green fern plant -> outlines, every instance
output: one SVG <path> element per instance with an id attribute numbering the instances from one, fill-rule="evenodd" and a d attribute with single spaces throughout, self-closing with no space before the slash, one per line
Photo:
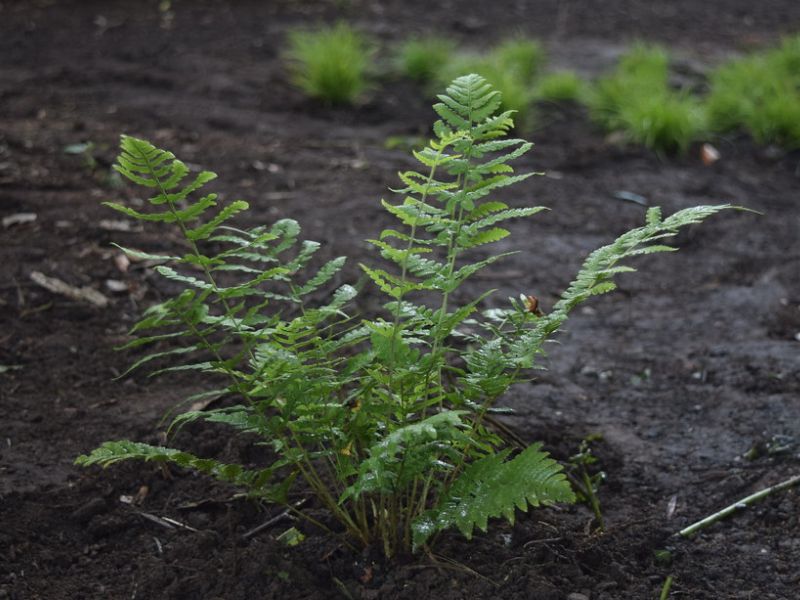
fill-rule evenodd
<path id="1" fill-rule="evenodd" d="M 366 38 L 346 23 L 340 22 L 333 26 L 313 31 L 297 30 L 290 32 L 289 37 L 288 65 L 293 82 L 309 96 L 333 104 L 350 104 L 356 101 L 361 93 L 366 89 L 368 71 L 371 65 L 371 52 Z"/>
<path id="2" fill-rule="evenodd" d="M 511 207 L 491 197 L 494 192 L 524 180 L 532 174 L 516 174 L 510 163 L 530 150 L 531 143 L 506 136 L 513 125 L 510 111 L 499 113 L 500 95 L 478 74 L 457 78 L 438 99 L 433 140 L 414 154 L 421 169 L 402 172 L 398 200 L 382 204 L 398 223 L 370 241 L 386 264 L 361 266 L 365 274 L 388 298 L 383 316 L 356 319 L 349 304 L 357 292 L 349 285 L 332 286 L 345 258 L 335 258 L 309 274 L 308 264 L 319 245 L 299 240 L 300 227 L 291 219 L 246 230 L 230 226 L 230 219 L 248 207 L 240 200 L 219 208 L 215 194 L 199 195 L 215 175 L 204 171 L 190 178 L 187 167 L 170 153 L 139 139 L 123 137 L 116 169 L 122 176 L 152 191 L 147 213 L 112 202 L 107 205 L 133 218 L 177 227 L 185 239 L 188 252 L 157 256 L 127 248 L 126 253 L 161 263 L 157 273 L 184 288 L 177 295 L 148 309 L 133 329 L 135 339 L 127 346 L 151 349 L 133 368 L 154 361 L 175 361 L 158 373 L 190 370 L 226 381 L 215 393 L 235 398 L 233 406 L 178 414 L 173 429 L 195 420 L 226 425 L 236 432 L 251 434 L 273 449 L 273 458 L 262 466 L 230 464 L 175 449 L 128 441 L 110 442 L 77 459 L 78 464 L 106 466 L 132 459 L 174 464 L 244 488 L 247 493 L 297 510 L 291 494 L 310 492 L 338 523 L 347 543 L 354 547 L 379 544 L 388 557 L 429 544 L 433 535 L 453 526 L 468 537 L 498 516 L 513 522 L 516 511 L 575 499 L 561 466 L 536 444 L 516 453 L 491 425 L 490 416 L 509 387 L 526 379 L 542 354 L 545 341 L 558 331 L 574 307 L 595 295 L 612 291 L 614 275 L 633 269 L 620 263 L 636 255 L 675 250 L 659 241 L 725 208 L 708 206 L 685 209 L 663 220 L 658 209 L 649 209 L 646 223 L 592 253 L 550 314 L 540 313 L 532 299 L 511 300 L 508 308 L 481 311 L 481 303 L 490 291 L 456 305 L 456 291 L 469 277 L 507 255 L 499 252 L 477 261 L 472 253 L 510 235 L 501 223 L 537 214 L 542 207 Z M 331 289 L 328 301 L 317 303 L 308 299 L 319 289 Z"/>

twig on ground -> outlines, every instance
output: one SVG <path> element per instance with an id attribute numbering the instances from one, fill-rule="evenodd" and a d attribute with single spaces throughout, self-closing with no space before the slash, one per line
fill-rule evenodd
<path id="1" fill-rule="evenodd" d="M 177 528 L 195 532 L 199 530 L 169 517 L 160 517 L 147 512 L 135 511 L 135 513 L 146 519 L 167 529 L 173 529 Z"/>
<path id="2" fill-rule="evenodd" d="M 138 511 L 134 513 L 150 521 L 167 529 L 174 529 L 173 525 L 157 516 L 144 512 L 140 512 Z"/>
<path id="3" fill-rule="evenodd" d="M 108 298 L 98 291 L 88 286 L 78 287 L 70 285 L 59 279 L 53 277 L 49 277 L 37 271 L 30 272 L 30 279 L 39 286 L 53 293 L 65 296 L 76 301 L 85 301 L 97 307 L 104 308 L 109 304 Z"/>
<path id="4" fill-rule="evenodd" d="M 186 524 L 176 520 L 169 517 L 161 517 L 164 521 L 177 527 L 183 529 L 194 532 L 198 532 L 199 531 L 195 528 Z"/>
<path id="5" fill-rule="evenodd" d="M 246 540 L 252 537 L 280 521 L 289 516 L 290 511 L 287 509 L 263 523 L 249 530 L 242 535 L 242 539 Z"/>
<path id="6" fill-rule="evenodd" d="M 742 509 L 764 498 L 773 493 L 781 491 L 800 484 L 800 475 L 795 475 L 787 480 L 750 495 L 703 519 L 681 530 L 676 534 L 685 537 L 689 537 L 698 531 L 730 515 L 740 509 Z"/>
<path id="7" fill-rule="evenodd" d="M 449 569 L 464 572 L 489 583 L 496 588 L 500 585 L 490 578 L 478 572 L 464 564 L 443 555 L 436 555 L 426 548 L 426 553 L 431 561 L 431 564 L 425 565 L 413 565 L 407 568 L 412 569 L 435 568 L 441 571 L 441 569 Z"/>
<path id="8" fill-rule="evenodd" d="M 666 579 L 662 587 L 660 595 L 658 600 L 667 600 L 669 596 L 670 590 L 673 582 L 673 578 L 670 574 Z"/>
<path id="9" fill-rule="evenodd" d="M 284 511 L 273 517 L 272 517 L 265 522 L 247 531 L 241 536 L 244 541 L 252 537 L 287 517 L 291 517 L 293 513 L 297 513 L 299 508 L 309 500 L 306 498 L 296 502 Z"/>

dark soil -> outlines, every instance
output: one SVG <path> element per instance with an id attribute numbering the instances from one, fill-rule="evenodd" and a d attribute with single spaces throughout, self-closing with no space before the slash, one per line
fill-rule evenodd
<path id="1" fill-rule="evenodd" d="M 590 433 L 603 436 L 593 447 L 608 478 L 598 491 L 608 529 L 594 532 L 591 511 L 582 505 L 536 511 L 467 542 L 454 533 L 442 537 L 435 554 L 392 565 L 347 550 L 336 539 L 297 523 L 309 538 L 291 549 L 274 539 L 292 524 L 286 519 L 244 540 L 243 535 L 279 511 L 233 498 L 236 491 L 184 473 L 167 474 L 149 465 L 129 464 L 103 472 L 72 467 L 74 457 L 109 439 L 159 440 L 164 412 L 199 387 L 193 379 L 150 380 L 141 375 L 114 382 L 131 357 L 113 350 L 142 309 L 162 297 L 157 277 L 139 265 L 120 271 L 110 241 L 153 250 L 173 242 L 150 228 L 118 231 L 117 217 L 98 203 L 105 199 L 134 199 L 138 191 L 117 186 L 109 171 L 120 132 L 149 138 L 185 160 L 220 172 L 217 192 L 251 200 L 253 224 L 290 216 L 304 224 L 306 237 L 326 242 L 325 254 L 370 260 L 363 239 L 376 234 L 385 218 L 377 203 L 409 161 L 403 151 L 385 149 L 386 137 L 424 135 L 433 116 L 421 90 L 385 75 L 358 108 L 327 109 L 302 98 L 289 84 L 279 56 L 287 28 L 345 16 L 388 45 L 420 29 L 448 32 L 466 42 L 483 46 L 513 31 L 543 38 L 555 63 L 597 74 L 632 38 L 654 39 L 668 44 L 695 71 L 735 51 L 770 43 L 800 24 L 797 0 L 531 2 L 222 2 L 174 1 L 168 13 L 153 2 L 2 2 L 0 11 L 0 217 L 35 212 L 36 220 L 0 228 L 0 598 L 41 599 L 462 598 L 603 599 L 656 598 L 667 575 L 674 576 L 671 598 L 800 598 L 800 490 L 788 490 L 707 529 L 691 541 L 672 537 L 682 526 L 800 471 L 800 255 L 799 154 L 755 147 L 745 138 L 714 139 L 723 160 L 705 168 L 695 151 L 680 159 L 661 159 L 642 149 L 617 145 L 594 130 L 580 110 L 542 107 L 534 154 L 519 167 L 549 172 L 518 187 L 514 199 L 547 205 L 554 210 L 514 226 L 514 244 L 523 251 L 474 285 L 499 288 L 496 298 L 534 292 L 549 307 L 588 251 L 643 221 L 644 207 L 616 199 L 617 191 L 637 192 L 667 212 L 698 203 L 734 202 L 764 213 L 726 213 L 680 237 L 681 252 L 640 261 L 640 273 L 621 278 L 621 293 L 599 299 L 577 314 L 547 359 L 548 371 L 505 401 L 517 411 L 507 422 L 525 440 L 539 440 L 564 461 Z M 203 453 L 248 460 L 247 448 L 217 429 L 196 428 L 177 441 Z M 103 291 L 112 301 L 103 309 L 50 293 L 30 281 L 32 271 Z M 63 149 L 91 140 L 94 164 Z M 367 290 L 360 308 L 371 311 L 382 299 Z M 147 515 L 173 519 L 192 528 L 166 527 Z M 107 279 L 125 283 L 124 292 L 110 292 Z"/>

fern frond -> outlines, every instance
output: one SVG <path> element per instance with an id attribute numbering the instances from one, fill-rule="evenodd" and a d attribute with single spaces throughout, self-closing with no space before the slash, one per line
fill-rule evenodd
<path id="1" fill-rule="evenodd" d="M 250 206 L 247 202 L 240 200 L 233 202 L 225 207 L 213 218 L 199 227 L 185 231 L 187 238 L 194 241 L 208 238 L 220 225 L 240 212 L 247 210 Z"/>
<path id="2" fill-rule="evenodd" d="M 142 261 L 163 262 L 175 261 L 180 260 L 180 257 L 172 255 L 161 255 L 153 254 L 134 249 L 127 248 L 114 243 L 112 245 L 122 251 L 127 256 L 136 260 Z"/>
<path id="3" fill-rule="evenodd" d="M 155 268 L 156 272 L 168 279 L 202 290 L 213 290 L 215 286 L 208 282 L 194 277 L 181 274 L 171 267 L 164 265 L 162 265 Z"/>
<path id="4" fill-rule="evenodd" d="M 386 294 L 394 299 L 399 300 L 402 296 L 411 291 L 425 289 L 421 284 L 414 283 L 397 276 L 390 274 L 384 270 L 380 269 L 373 269 L 362 264 L 360 266 L 370 279 Z"/>
<path id="5" fill-rule="evenodd" d="M 575 497 L 560 465 L 541 450 L 541 444 L 534 444 L 512 459 L 507 460 L 510 450 L 487 456 L 472 463 L 453 484 L 438 506 L 419 517 L 412 525 L 414 547 L 418 548 L 435 533 L 454 525 L 470 540 L 475 526 L 486 532 L 488 519 L 501 516 L 514 523 L 516 508 L 526 512 L 529 506 L 533 507 L 560 502 L 575 502 Z"/>
<path id="6" fill-rule="evenodd" d="M 118 172 L 135 183 L 150 188 L 159 188 L 158 178 L 163 178 L 171 172 L 186 172 L 185 167 L 179 161 L 175 161 L 175 156 L 170 152 L 159 149 L 146 141 L 127 136 L 121 136 L 121 151 L 116 164 L 113 168 Z"/>
<path id="7" fill-rule="evenodd" d="M 502 154 L 493 159 L 484 163 L 476 164 L 475 169 L 476 173 L 493 173 L 498 166 L 505 165 L 512 160 L 520 157 L 529 151 L 533 147 L 532 143 L 521 140 L 510 140 L 516 142 L 517 147 L 513 151 Z M 478 158 L 473 154 L 471 155 L 475 158 Z"/>
<path id="8" fill-rule="evenodd" d="M 297 290 L 297 295 L 301 296 L 309 294 L 330 281 L 344 266 L 346 262 L 346 257 L 342 256 L 329 261 L 318 270 L 316 274 Z"/>
<path id="9" fill-rule="evenodd" d="M 617 287 L 612 281 L 615 274 L 632 271 L 631 267 L 617 264 L 622 260 L 645 254 L 675 251 L 674 247 L 650 243 L 674 235 L 683 227 L 699 223 L 718 212 L 737 207 L 725 205 L 702 205 L 681 210 L 662 220 L 660 209 L 652 208 L 648 211 L 645 225 L 631 230 L 623 234 L 610 244 L 597 249 L 587 257 L 575 278 L 548 315 L 538 320 L 535 327 L 516 341 L 510 350 L 521 360 L 520 365 L 530 365 L 534 355 L 540 352 L 543 341 L 558 330 L 574 307 L 593 296 L 609 292 Z"/>
<path id="10" fill-rule="evenodd" d="M 455 79 L 447 89 L 445 94 L 437 96 L 441 102 L 434 105 L 433 108 L 446 123 L 457 130 L 469 129 L 473 123 L 482 121 L 489 115 L 494 113 L 499 106 L 499 93 L 492 89 L 485 79 L 475 74 L 471 74 Z"/>
<path id="11" fill-rule="evenodd" d="M 345 305 L 357 296 L 358 292 L 354 287 L 348 284 L 345 284 L 335 290 L 328 304 L 318 309 L 318 310 L 331 313 L 340 311 Z"/>
<path id="12" fill-rule="evenodd" d="M 449 286 L 455 285 L 456 287 L 474 274 L 486 267 L 508 256 L 515 254 L 515 252 L 507 252 L 505 253 L 495 254 L 486 259 L 480 261 L 467 264 L 454 272 L 450 279 Z M 445 289 L 450 289 L 450 287 L 446 287 Z"/>
<path id="13" fill-rule="evenodd" d="M 113 168 L 122 175 L 135 183 L 156 190 L 157 194 L 149 199 L 149 203 L 154 206 L 169 204 L 169 210 L 161 213 L 141 213 L 115 203 L 105 204 L 136 219 L 166 222 L 187 221 L 199 217 L 206 209 L 215 204 L 216 196 L 212 194 L 202 199 L 183 211 L 179 211 L 175 208 L 176 204 L 186 200 L 188 196 L 216 178 L 216 173 L 205 171 L 199 173 L 192 182 L 182 188 L 178 188 L 188 174 L 188 168 L 170 152 L 157 148 L 147 141 L 128 136 L 121 136 L 121 151 Z"/>
<path id="14" fill-rule="evenodd" d="M 502 228 L 494 227 L 489 229 L 483 230 L 475 233 L 463 232 L 459 237 L 459 244 L 462 248 L 467 249 L 473 248 L 484 244 L 493 243 L 501 240 L 510 235 L 509 231 Z"/>
<path id="15" fill-rule="evenodd" d="M 99 465 L 104 468 L 126 460 L 139 460 L 173 464 L 183 468 L 192 469 L 211 476 L 221 481 L 245 487 L 256 492 L 267 484 L 274 473 L 274 469 L 249 470 L 237 464 L 227 464 L 211 459 L 203 459 L 192 454 L 175 449 L 128 441 L 105 442 L 89 454 L 80 456 L 75 460 L 76 465 L 85 466 Z"/>
<path id="16" fill-rule="evenodd" d="M 502 211 L 509 208 L 506 203 L 497 201 L 486 201 L 481 204 L 468 213 L 468 222 L 476 222 L 496 212 Z"/>
<path id="17" fill-rule="evenodd" d="M 434 466 L 441 470 L 448 466 L 440 460 L 443 455 L 449 455 L 452 459 L 454 452 L 451 443 L 456 440 L 463 441 L 466 435 L 462 430 L 466 427 L 461 418 L 466 412 L 450 410 L 439 413 L 420 421 L 398 428 L 369 449 L 369 457 L 361 463 L 357 480 L 346 490 L 339 502 L 351 497 L 357 498 L 361 495 L 376 492 L 391 494 L 404 486 L 415 477 L 430 470 Z"/>
<path id="18" fill-rule="evenodd" d="M 296 242 L 301 230 L 299 223 L 292 219 L 281 219 L 272 226 L 270 233 L 274 235 L 278 235 L 282 240 L 276 247 L 276 252 L 279 253 L 284 251 L 293 246 Z"/>
<path id="19" fill-rule="evenodd" d="M 432 313 L 430 318 L 439 321 L 439 326 L 442 332 L 449 334 L 468 318 L 472 314 L 477 310 L 477 306 L 487 297 L 492 294 L 494 290 L 488 290 L 470 302 L 447 314 L 442 318 L 438 318 L 441 316 L 439 311 Z"/>
<path id="20" fill-rule="evenodd" d="M 486 216 L 480 217 L 473 223 L 468 226 L 470 230 L 476 230 L 493 225 L 506 220 L 531 216 L 548 209 L 544 207 L 527 207 L 529 208 L 505 209 L 499 209 Z M 479 210 L 477 209 L 470 214 L 470 219 L 475 219 L 477 215 L 473 214 Z M 488 202 L 478 208 L 483 208 Z M 487 209 L 483 209 L 485 212 Z"/>
<path id="21" fill-rule="evenodd" d="M 264 435 L 269 431 L 267 420 L 264 416 L 255 412 L 252 406 L 237 405 L 221 409 L 206 411 L 189 411 L 181 414 L 174 418 L 170 426 L 169 431 L 177 431 L 186 424 L 200 420 L 212 423 L 219 423 L 224 424 L 244 433 L 254 433 Z"/>
<path id="22" fill-rule="evenodd" d="M 462 379 L 465 391 L 470 398 L 496 398 L 503 394 L 515 380 L 508 372 L 508 358 L 504 355 L 503 338 L 499 336 L 485 340 L 481 339 L 479 343 L 466 354 L 465 359 L 467 369 Z"/>
<path id="23" fill-rule="evenodd" d="M 144 213 L 117 203 L 111 202 L 104 202 L 103 205 L 127 216 L 138 220 L 152 222 L 159 222 L 168 224 L 180 222 L 185 222 L 197 218 L 207 209 L 216 205 L 215 199 L 217 195 L 211 194 L 202 198 L 184 210 Z"/>
<path id="24" fill-rule="evenodd" d="M 452 220 L 447 218 L 446 212 L 411 198 L 407 198 L 402 205 L 393 205 L 382 200 L 382 205 L 388 212 L 396 217 L 405 225 L 409 227 L 440 225 L 444 226 L 452 223 Z"/>
<path id="25" fill-rule="evenodd" d="M 192 346 L 175 348 L 168 350 L 149 354 L 131 364 L 119 377 L 124 377 L 139 368 L 145 364 L 158 359 L 180 355 L 195 353 L 200 349 L 195 345 Z M 179 332 L 176 334 L 170 334 L 137 339 L 136 342 L 145 343 L 166 338 L 175 335 L 185 335 L 185 332 Z"/>
<path id="26" fill-rule="evenodd" d="M 534 173 L 526 173 L 524 174 L 511 176 L 503 174 L 483 180 L 469 188 L 464 194 L 465 198 L 474 204 L 477 200 L 486 196 L 491 192 L 501 188 L 519 183 L 534 175 Z M 471 210 L 471 206 L 466 209 Z"/>
<path id="27" fill-rule="evenodd" d="M 114 348 L 116 350 L 128 350 L 165 340 L 186 336 L 187 332 L 183 330 L 150 336 L 145 336 L 132 339 L 132 340 Z"/>

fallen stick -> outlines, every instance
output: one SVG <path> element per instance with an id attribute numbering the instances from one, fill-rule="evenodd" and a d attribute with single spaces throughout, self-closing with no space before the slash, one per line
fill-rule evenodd
<path id="1" fill-rule="evenodd" d="M 739 510 L 749 506 L 773 493 L 787 489 L 800 484 L 800 475 L 795 475 L 787 480 L 750 495 L 703 519 L 679 531 L 678 534 L 683 537 L 689 537 L 698 531 L 722 519 Z"/>
<path id="2" fill-rule="evenodd" d="M 290 512 L 288 509 L 269 519 L 265 522 L 244 533 L 241 537 L 246 540 L 253 536 L 270 527 L 276 523 L 289 516 Z"/>
<path id="3" fill-rule="evenodd" d="M 658 600 L 668 600 L 668 599 L 673 581 L 672 575 L 669 575 L 666 579 L 662 587 L 660 595 Z"/>
<path id="4" fill-rule="evenodd" d="M 198 532 L 198 530 L 190 526 L 168 517 L 161 517 L 142 511 L 133 511 L 137 514 L 146 519 L 167 529 L 172 529 L 179 528 L 194 532 Z"/>
<path id="5" fill-rule="evenodd" d="M 37 271 L 30 272 L 30 279 L 39 286 L 53 293 L 62 295 L 74 300 L 87 302 L 101 308 L 106 307 L 109 302 L 108 298 L 98 291 L 90 287 L 86 286 L 80 288 L 70 285 L 59 279 L 53 277 L 49 277 Z"/>
<path id="6" fill-rule="evenodd" d="M 292 510 L 296 510 L 305 503 L 308 499 L 302 499 L 282 512 L 263 523 L 242 534 L 242 539 L 246 540 L 277 523 L 285 518 L 289 517 Z"/>

